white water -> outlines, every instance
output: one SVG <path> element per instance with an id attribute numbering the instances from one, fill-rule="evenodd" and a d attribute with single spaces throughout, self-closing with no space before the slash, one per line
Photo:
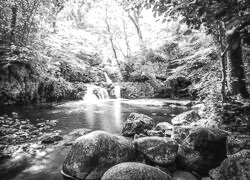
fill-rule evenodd
<path id="1" fill-rule="evenodd" d="M 116 98 L 119 99 L 121 98 L 120 87 L 119 85 L 115 85 L 114 89 L 114 93 Z"/>
<path id="2" fill-rule="evenodd" d="M 95 85 L 90 85 L 87 87 L 87 91 L 83 98 L 83 100 L 89 102 L 93 102 L 99 99 L 110 99 L 109 95 L 106 89 Z"/>
<path id="3" fill-rule="evenodd" d="M 83 98 L 84 101 L 87 102 L 94 102 L 99 99 L 110 99 L 110 96 L 106 88 L 100 87 L 101 86 L 91 85 L 91 84 L 87 86 L 87 91 Z M 107 73 L 104 72 L 104 73 L 106 80 L 107 83 L 113 85 L 113 88 L 110 92 L 113 98 L 119 99 L 121 98 L 120 89 L 119 85 L 114 85 L 112 81 L 108 76 Z"/>
<path id="4" fill-rule="evenodd" d="M 106 81 L 108 84 L 112 84 L 113 83 L 111 79 L 109 77 L 105 71 L 104 73 Z"/>

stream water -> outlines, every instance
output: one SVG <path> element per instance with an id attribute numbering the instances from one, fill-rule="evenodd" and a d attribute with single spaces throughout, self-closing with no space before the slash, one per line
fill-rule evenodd
<path id="1" fill-rule="evenodd" d="M 0 112 L 0 116 L 4 114 L 11 114 L 13 111 L 18 113 L 21 119 L 30 119 L 31 122 L 35 124 L 37 119 L 52 120 L 59 120 L 55 128 L 57 130 L 61 130 L 62 135 L 67 134 L 74 129 L 81 128 L 88 128 L 96 130 L 103 130 L 112 133 L 120 134 L 122 129 L 122 124 L 126 119 L 129 114 L 133 112 L 146 114 L 151 117 L 157 122 L 168 121 L 179 113 L 189 110 L 189 108 L 181 106 L 168 106 L 165 99 L 150 99 L 132 100 L 114 99 L 116 100 L 98 99 L 100 100 L 86 101 L 74 101 L 50 105 L 24 106 L 9 106 L 1 107 Z M 31 158 L 29 157 L 25 157 L 21 154 L 11 159 L 6 162 L 4 177 L 2 177 L 0 172 L 0 179 L 5 180 L 62 180 L 63 178 L 60 173 L 62 163 L 70 147 L 60 145 L 56 146 L 50 145 L 45 150 L 39 151 Z"/>

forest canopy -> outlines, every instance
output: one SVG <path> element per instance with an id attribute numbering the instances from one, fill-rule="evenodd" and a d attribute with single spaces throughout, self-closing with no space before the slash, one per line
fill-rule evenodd
<path id="1" fill-rule="evenodd" d="M 45 61 L 48 67 L 57 67 L 56 63 L 60 62 L 60 55 L 74 64 L 75 59 L 85 59 L 89 57 L 96 57 L 103 63 L 110 66 L 116 72 L 119 79 L 124 81 L 150 79 L 165 79 L 180 75 L 189 75 L 188 79 L 195 83 L 188 90 L 204 92 L 200 90 L 212 83 L 206 77 L 215 76 L 214 80 L 222 83 L 211 89 L 220 91 L 222 101 L 225 102 L 229 96 L 239 96 L 245 98 L 249 97 L 247 88 L 248 84 L 246 80 L 247 69 L 245 59 L 244 48 L 249 42 L 249 30 L 250 2 L 246 0 L 232 0 L 228 1 L 218 0 L 129 0 L 123 1 L 115 0 L 111 3 L 107 0 L 17 0 L 1 0 L 0 17 L 1 24 L 0 31 L 0 42 L 2 46 L 1 51 L 16 50 L 24 50 L 28 48 L 31 53 L 36 54 L 37 62 Z M 195 53 L 197 46 L 190 45 L 197 42 L 201 48 Z M 174 70 L 170 70 L 174 63 L 179 67 Z M 198 95 L 203 97 L 209 92 L 205 92 Z M 215 68 L 206 68 L 205 64 Z M 207 76 L 201 77 L 204 71 Z M 201 67 L 201 69 L 192 67 L 194 66 Z M 197 35 L 200 39 L 195 39 Z M 45 59 L 55 59 L 53 61 Z M 219 59 L 216 61 L 210 60 Z"/>

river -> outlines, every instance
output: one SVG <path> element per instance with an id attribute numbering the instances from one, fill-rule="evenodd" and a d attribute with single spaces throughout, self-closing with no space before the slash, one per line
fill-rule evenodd
<path id="1" fill-rule="evenodd" d="M 189 110 L 189 108 L 184 106 L 169 106 L 166 99 L 150 99 L 128 100 L 122 99 L 108 100 L 97 100 L 85 102 L 83 101 L 75 101 L 53 104 L 30 106 L 9 106 L 1 107 L 0 112 L 0 116 L 14 112 L 18 113 L 20 118 L 29 119 L 33 124 L 37 123 L 37 119 L 52 120 L 57 120 L 58 122 L 54 128 L 56 130 L 61 130 L 61 135 L 65 135 L 75 129 L 82 128 L 87 128 L 97 130 L 103 130 L 112 133 L 120 134 L 122 129 L 122 125 L 129 114 L 133 112 L 146 114 L 154 119 L 155 123 L 159 122 L 170 121 L 173 117 L 182 112 Z M 21 154 L 5 161 L 3 166 L 5 167 L 4 175 L 0 173 L 0 179 L 5 180 L 64 180 L 60 173 L 62 163 L 70 147 L 59 145 L 51 145 L 48 146 L 31 157 L 27 157 Z"/>

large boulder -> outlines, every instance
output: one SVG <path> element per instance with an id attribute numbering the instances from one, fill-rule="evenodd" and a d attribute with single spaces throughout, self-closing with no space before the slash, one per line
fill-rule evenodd
<path id="1" fill-rule="evenodd" d="M 146 134 L 146 131 L 152 129 L 154 125 L 153 119 L 150 117 L 143 114 L 133 113 L 131 113 L 124 124 L 122 131 L 122 134 L 123 136 L 132 137 L 136 134 L 140 134 L 141 133 Z"/>
<path id="2" fill-rule="evenodd" d="M 64 174 L 80 179 L 100 179 L 106 170 L 115 165 L 119 163 L 129 161 L 134 159 L 135 155 L 135 149 L 131 139 L 130 141 L 124 137 L 116 135 L 111 134 L 103 131 L 94 131 L 77 139 L 72 146 L 70 151 L 67 156 L 63 164 L 63 168 L 62 170 Z"/>
<path id="3" fill-rule="evenodd" d="M 226 144 L 227 134 L 223 131 L 218 129 L 206 128 L 196 128 L 191 131 L 189 135 L 183 142 L 179 147 L 176 159 L 177 166 L 181 169 L 195 172 L 201 175 L 207 175 L 208 171 L 213 168 L 217 167 L 226 157 Z"/>
<path id="4" fill-rule="evenodd" d="M 233 155 L 231 155 L 221 163 L 220 167 L 217 168 L 210 171 L 209 172 L 210 177 L 212 177 L 212 179 L 220 179 L 224 180 L 228 179 L 237 180 L 249 180 L 250 178 L 250 152 L 249 148 L 248 150 L 245 149 Z"/>
<path id="5" fill-rule="evenodd" d="M 169 175 L 162 171 L 157 168 L 147 165 L 141 163 L 131 162 L 125 162 L 127 163 L 122 163 L 112 167 L 104 174 L 101 180 L 115 180 L 119 179 L 126 180 L 144 180 L 148 179 L 153 180 L 172 180 L 172 179 Z"/>
<path id="6" fill-rule="evenodd" d="M 169 138 L 155 137 L 143 137 L 145 138 L 140 138 L 135 140 L 134 142 L 135 146 L 136 149 L 141 153 L 149 160 L 159 165 L 168 165 L 175 162 L 175 160 L 178 148 L 178 144 L 173 140 Z"/>
<path id="7" fill-rule="evenodd" d="M 180 114 L 175 117 L 171 120 L 171 122 L 174 126 L 178 125 L 176 126 L 181 125 L 188 125 L 201 119 L 201 118 L 198 113 L 194 110 L 190 110 L 192 111 L 188 111 Z"/>

